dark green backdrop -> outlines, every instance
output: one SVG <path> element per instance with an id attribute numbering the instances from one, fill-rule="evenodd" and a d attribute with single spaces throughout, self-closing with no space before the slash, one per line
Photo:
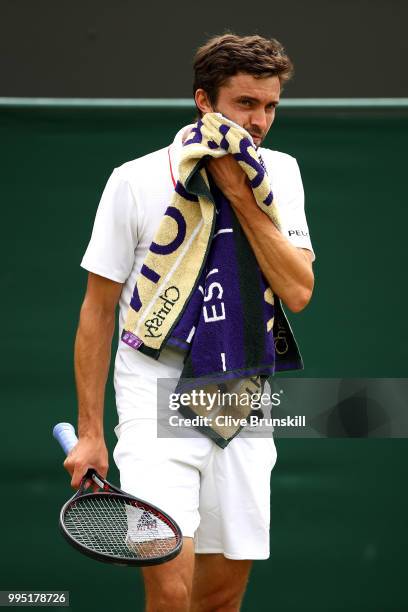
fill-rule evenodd
<path id="1" fill-rule="evenodd" d="M 57 531 L 58 509 L 69 493 L 68 478 L 61 466 L 63 455 L 50 436 L 54 422 L 75 419 L 75 396 L 72 368 L 72 346 L 87 275 L 78 265 L 87 245 L 99 196 L 113 167 L 169 143 L 177 129 L 192 119 L 190 109 L 85 109 L 1 107 L 0 112 L 2 236 L 2 266 L 3 345 L 1 355 L 2 434 L 1 465 L 3 491 L 13 495 L 2 508 L 0 589 L 70 589 L 72 610 L 108 610 L 117 598 L 109 594 L 110 587 L 120 593 L 120 609 L 142 610 L 142 587 L 137 571 L 112 567 L 87 560 L 67 547 Z M 406 272 L 406 237 L 408 222 L 406 198 L 406 150 L 408 118 L 402 111 L 338 112 L 282 110 L 265 144 L 297 156 L 304 180 L 308 220 L 317 257 L 315 297 L 305 312 L 291 317 L 306 363 L 305 377 L 407 377 Z M 244 610 L 336 612 L 354 611 L 399 612 L 408 608 L 406 586 L 407 496 L 406 439 L 298 440 L 279 439 L 278 462 L 272 478 L 271 560 L 255 564 Z M 109 446 L 113 450 L 114 400 L 111 385 L 106 400 L 106 420 Z M 109 477 L 118 480 L 113 465 Z"/>

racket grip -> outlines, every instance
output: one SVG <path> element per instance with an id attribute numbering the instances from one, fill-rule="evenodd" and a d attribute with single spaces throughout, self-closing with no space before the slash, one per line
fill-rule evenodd
<path id="1" fill-rule="evenodd" d="M 53 436 L 59 443 L 63 449 L 66 455 L 67 455 L 73 447 L 77 444 L 78 440 L 77 436 L 76 436 L 74 427 L 69 423 L 58 423 L 53 429 Z"/>

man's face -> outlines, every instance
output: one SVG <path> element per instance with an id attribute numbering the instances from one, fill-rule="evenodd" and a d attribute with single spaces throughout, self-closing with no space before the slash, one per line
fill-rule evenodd
<path id="1" fill-rule="evenodd" d="M 204 90 L 196 90 L 196 103 L 202 112 L 219 112 L 245 129 L 252 135 L 255 145 L 259 146 L 267 134 L 275 118 L 275 109 L 279 102 L 280 92 L 280 82 L 277 76 L 261 78 L 256 78 L 252 75 L 243 72 L 229 78 L 227 82 L 219 88 L 217 101 L 213 108 L 209 103 Z"/>

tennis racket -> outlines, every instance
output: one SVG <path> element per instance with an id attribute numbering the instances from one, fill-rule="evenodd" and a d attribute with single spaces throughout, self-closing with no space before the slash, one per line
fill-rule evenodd
<path id="1" fill-rule="evenodd" d="M 86 473 L 77 492 L 63 506 L 60 513 L 59 524 L 63 535 L 72 546 L 82 553 L 94 559 L 119 565 L 138 566 L 146 566 L 160 564 L 171 560 L 180 553 L 182 545 L 182 536 L 180 528 L 166 513 L 151 504 L 130 495 L 109 483 L 91 468 Z M 68 423 L 58 423 L 53 430 L 53 434 L 67 455 L 78 442 L 73 426 Z M 85 483 L 90 480 L 97 485 L 102 491 L 90 492 L 85 490 Z"/>

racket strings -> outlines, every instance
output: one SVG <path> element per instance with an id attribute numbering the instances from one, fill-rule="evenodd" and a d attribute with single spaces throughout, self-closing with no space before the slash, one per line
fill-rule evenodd
<path id="1" fill-rule="evenodd" d="M 79 544 L 97 553 L 108 555 L 124 559 L 150 559 L 167 555 L 176 548 L 178 541 L 176 535 L 169 525 L 158 516 L 149 511 L 146 506 L 136 505 L 125 498 L 95 494 L 83 497 L 75 501 L 68 507 L 64 517 L 64 525 L 69 535 Z"/>

